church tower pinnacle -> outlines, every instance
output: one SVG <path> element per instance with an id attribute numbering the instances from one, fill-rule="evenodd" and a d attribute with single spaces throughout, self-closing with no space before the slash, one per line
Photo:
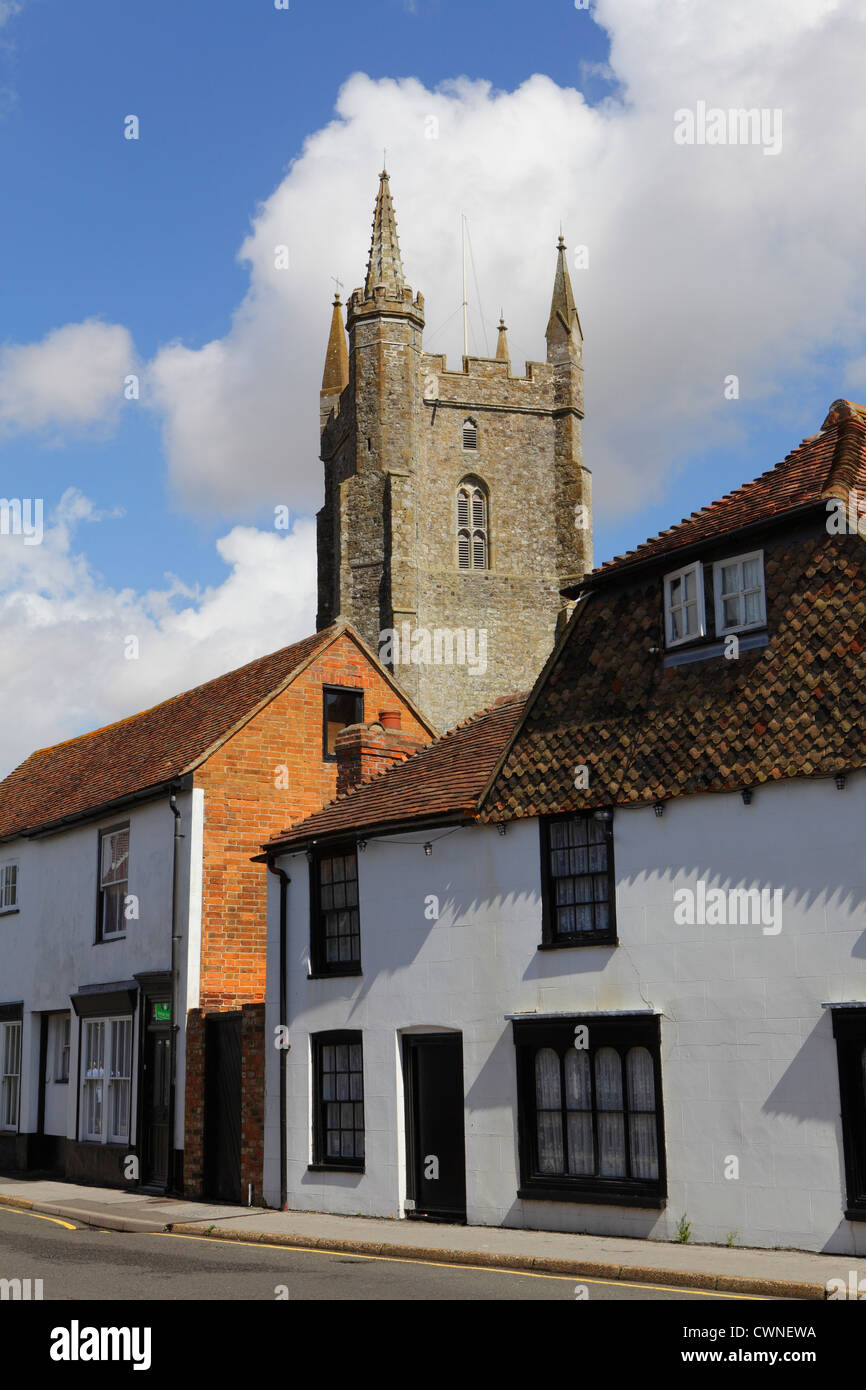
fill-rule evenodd
<path id="1" fill-rule="evenodd" d="M 337 292 L 333 302 L 331 324 L 320 393 L 320 428 L 323 429 L 331 410 L 336 409 L 340 396 L 349 382 L 349 371 L 348 354 L 340 296 Z"/>
<path id="2" fill-rule="evenodd" d="M 380 183 L 374 212 L 373 231 L 365 284 L 365 297 L 370 298 L 377 286 L 382 286 L 389 297 L 401 297 L 405 285 L 399 247 L 394 210 L 387 171 L 383 169 L 380 175 Z"/>

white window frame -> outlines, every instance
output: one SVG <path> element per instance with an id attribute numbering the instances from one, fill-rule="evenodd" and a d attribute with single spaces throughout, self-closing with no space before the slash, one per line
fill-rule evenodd
<path id="1" fill-rule="evenodd" d="M 70 1075 L 71 1037 L 71 1015 L 67 1013 L 52 1014 L 52 1042 L 51 1046 L 52 1062 L 52 1081 L 56 1084 L 68 1083 Z"/>
<path id="2" fill-rule="evenodd" d="M 13 1133 L 18 1132 L 20 1109 L 20 1090 L 22 1043 L 22 1020 L 16 1020 L 0 1023 L 0 1132 Z M 8 1118 L 14 1110 L 14 1119 Z"/>
<path id="3" fill-rule="evenodd" d="M 763 549 L 723 559 L 713 563 L 713 585 L 715 604 L 715 613 L 716 635 L 721 636 L 732 633 L 757 629 L 766 626 L 766 591 Z M 743 567 L 747 562 L 757 560 L 760 568 L 760 584 L 758 589 L 761 612 L 758 619 L 750 622 L 743 621 L 728 626 L 724 626 L 724 608 L 722 590 L 722 569 L 735 564 L 741 565 L 741 580 Z M 741 587 L 737 592 L 740 602 L 740 614 L 745 619 L 745 595 L 747 590 Z M 747 592 L 757 592 L 753 588 Z M 735 595 L 727 595 L 728 599 Z"/>
<path id="4" fill-rule="evenodd" d="M 18 859 L 11 859 L 0 862 L 0 914 L 19 910 L 19 898 L 20 868 Z M 14 897 L 9 896 L 9 877 L 14 877 Z M 14 870 L 14 875 L 10 875 L 10 870 Z"/>
<path id="5" fill-rule="evenodd" d="M 703 568 L 700 560 L 676 570 L 665 574 L 663 578 L 663 600 L 665 631 L 665 644 L 668 649 L 707 636 Z M 696 582 L 695 586 L 698 615 L 698 630 L 676 638 L 672 637 L 670 592 L 673 582 L 689 574 L 694 574 Z"/>
<path id="6" fill-rule="evenodd" d="M 119 1016 L 89 1017 L 82 1020 L 82 1043 L 80 1056 L 81 1136 L 82 1141 L 108 1144 L 127 1144 L 131 1141 L 132 1097 L 132 1066 L 134 1035 L 133 1014 Z M 91 1052 L 91 1028 L 102 1028 L 101 1049 L 95 1060 L 98 1064 L 88 1072 L 87 1067 Z M 126 1126 L 119 1126 L 113 1123 L 118 1105 L 123 1107 L 123 1091 L 125 1087 Z M 121 1046 L 126 1055 L 117 1056 L 118 1032 L 121 1037 Z M 121 1063 L 120 1068 L 114 1069 L 115 1060 Z M 124 1037 L 127 1045 L 122 1047 Z"/>
<path id="7" fill-rule="evenodd" d="M 99 833 L 98 887 L 99 919 L 97 925 L 97 941 L 101 942 L 120 939 L 126 935 L 126 922 L 125 909 L 129 886 L 129 860 L 131 841 L 131 826 L 127 823 L 106 828 Z M 115 840 L 122 835 L 126 836 L 125 874 L 121 877 L 117 876 L 112 863 L 107 877 L 105 870 L 105 846 L 114 844 Z M 120 894 L 121 904 L 118 929 L 110 931 L 105 930 L 107 896 L 112 890 L 118 888 L 122 889 Z"/>

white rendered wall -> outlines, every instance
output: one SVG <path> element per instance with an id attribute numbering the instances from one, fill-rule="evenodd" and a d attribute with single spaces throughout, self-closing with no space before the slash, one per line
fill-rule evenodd
<path id="1" fill-rule="evenodd" d="M 619 945 L 541 952 L 538 821 L 512 821 L 503 837 L 493 827 L 460 830 L 434 843 L 433 856 L 424 856 L 420 834 L 370 842 L 359 858 L 363 977 L 309 981 L 308 866 L 302 854 L 280 860 L 290 874 L 288 964 L 290 1043 L 287 1066 L 288 1206 L 296 1208 L 400 1217 L 405 1196 L 399 1034 L 429 1026 L 463 1031 L 468 1221 L 475 1223 L 671 1238 L 678 1218 L 687 1211 L 696 1241 L 722 1241 L 734 1230 L 736 1243 L 866 1253 L 866 1230 L 844 1219 L 845 1189 L 836 1052 L 826 1001 L 866 1000 L 866 857 L 862 851 L 866 778 L 855 774 L 841 793 L 830 780 L 790 782 L 757 790 L 748 808 L 737 793 L 670 801 L 661 819 L 649 808 L 617 810 L 613 825 Z M 668 1203 L 664 1211 L 518 1199 L 515 1055 L 507 1014 L 649 1009 L 661 1014 Z M 310 1172 L 310 1034 L 337 1027 L 363 1031 L 367 1158 L 364 1174 Z M 676 926 L 673 893 L 701 878 L 710 886 L 783 889 L 782 930 L 764 935 L 760 925 Z M 279 1192 L 277 1054 L 272 1048 L 267 1076 L 265 1199 L 275 1202 Z M 276 1023 L 277 880 L 272 878 L 269 920 L 268 1024 Z M 425 918 L 425 899 L 439 897 L 439 921 Z M 728 1157 L 739 1160 L 739 1178 L 723 1177 Z"/>
<path id="2" fill-rule="evenodd" d="M 137 974 L 171 969 L 173 817 L 166 796 L 92 823 L 78 825 L 42 839 L 21 839 L 0 847 L 0 863 L 11 857 L 19 862 L 19 913 L 0 915 L 0 1003 L 23 1000 L 22 1067 L 19 1129 L 23 1134 L 37 1131 L 38 1107 L 40 1012 L 70 1009 L 70 997 L 85 986 L 130 980 Z M 128 821 L 130 829 L 128 894 L 138 897 L 139 919 L 128 920 L 124 938 L 96 944 L 98 830 Z M 190 893 L 189 846 L 197 841 L 191 822 L 192 794 L 186 793 L 176 798 L 183 817 L 178 886 L 181 934 L 186 935 L 186 916 Z M 65 1092 L 65 1123 L 58 1132 L 76 1138 L 79 1021 L 72 1010 L 70 1080 Z M 133 1037 L 132 1143 L 136 1116 L 139 1031 L 137 1018 Z M 183 1017 L 177 1043 L 179 1060 L 185 1053 Z M 178 1087 L 177 1117 L 182 1127 L 183 1091 Z M 186 984 L 181 974 L 180 998 L 186 998 Z M 186 954 L 181 942 L 180 964 Z"/>

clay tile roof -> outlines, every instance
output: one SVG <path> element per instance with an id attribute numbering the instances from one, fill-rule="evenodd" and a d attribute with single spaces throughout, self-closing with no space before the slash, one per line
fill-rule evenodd
<path id="1" fill-rule="evenodd" d="M 527 697 L 525 693 L 504 697 L 405 760 L 343 795 L 270 841 L 266 848 L 290 846 L 371 827 L 395 826 L 412 820 L 454 815 L 474 816 L 483 791 L 516 726 Z"/>
<path id="2" fill-rule="evenodd" d="M 320 649 L 332 641 L 338 629 L 331 627 L 225 674 L 133 716 L 33 754 L 0 783 L 0 838 L 31 831 L 155 786 L 189 771 L 226 735 L 289 682 L 294 672 Z"/>
<path id="3" fill-rule="evenodd" d="M 662 556 L 751 524 L 769 521 L 792 510 L 840 495 L 849 487 L 866 493 L 866 407 L 841 399 L 832 403 L 820 432 L 808 438 L 771 469 L 624 554 L 604 563 L 589 575 L 585 584 L 656 556 Z"/>
<path id="4" fill-rule="evenodd" d="M 822 517 L 780 531 L 764 545 L 768 642 L 727 661 L 722 655 L 665 668 L 659 648 L 661 602 L 659 580 L 646 572 L 629 584 L 600 586 L 579 605 L 564 642 L 526 706 L 525 715 L 483 802 L 478 819 L 488 821 L 659 801 L 682 795 L 741 789 L 792 777 L 827 777 L 866 766 L 866 545 L 858 534 L 828 534 Z M 579 765 L 587 771 L 578 790 L 575 773 Z"/>

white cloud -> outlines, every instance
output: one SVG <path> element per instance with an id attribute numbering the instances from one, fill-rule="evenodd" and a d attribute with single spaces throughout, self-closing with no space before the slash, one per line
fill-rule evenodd
<path id="1" fill-rule="evenodd" d="M 164 587 L 144 593 L 108 588 L 89 564 L 76 538 L 82 523 L 101 520 L 87 497 L 69 488 L 46 528 L 42 546 L 27 547 L 20 536 L 0 536 L 0 647 L 15 658 L 4 662 L 4 706 L 16 715 L 0 724 L 0 777 L 34 749 L 126 716 L 311 633 L 315 622 L 315 527 L 309 520 L 299 521 L 289 534 L 235 526 L 216 546 L 229 571 L 223 583 L 193 594 L 170 575 Z M 126 638 L 136 636 L 140 654 L 137 660 L 125 659 Z"/>
<path id="2" fill-rule="evenodd" d="M 90 319 L 78 324 L 69 324 L 50 331 L 40 342 L 0 347 L 0 428 L 10 431 L 39 431 L 52 428 L 76 429 L 111 420 L 124 399 L 124 379 L 132 370 L 134 358 L 131 336 L 125 327 Z"/>
<path id="3" fill-rule="evenodd" d="M 378 168 L 386 145 L 407 279 L 426 298 L 425 346 L 460 362 L 458 211 L 467 212 L 491 352 L 499 308 L 504 307 L 515 371 L 528 359 L 542 359 L 558 228 L 590 250 L 590 268 L 572 273 L 586 339 L 586 449 L 598 510 L 632 510 L 659 496 L 684 457 L 708 443 L 736 445 L 742 408 L 722 397 L 725 377 L 739 375 L 741 398 L 784 413 L 792 444 L 819 427 L 830 400 L 849 389 L 863 397 L 866 356 L 866 200 L 859 196 L 866 125 L 866 14 L 859 0 L 734 0 L 721 6 L 674 0 L 598 0 L 594 16 L 610 30 L 617 97 L 596 108 L 540 75 L 508 94 L 462 78 L 429 92 L 419 81 L 350 77 L 339 92 L 335 120 L 311 136 L 275 191 L 259 206 L 239 255 L 249 267 L 249 289 L 226 336 L 196 350 L 170 342 L 142 372 L 142 390 L 163 416 L 169 477 L 187 507 L 248 516 L 255 506 L 284 502 L 295 512 L 313 512 L 322 497 L 317 405 L 335 274 L 350 288 L 363 282 Z M 228 578 L 199 596 L 173 581 L 145 595 L 106 588 L 75 544 L 76 527 L 93 516 L 88 503 L 71 493 L 38 548 L 4 539 L 0 555 L 0 635 L 17 660 L 3 669 L 8 699 L 21 713 L 13 736 L 3 727 L 0 759 L 141 707 L 311 631 L 314 606 L 314 527 L 301 521 L 289 537 L 235 526 L 219 543 Z M 115 410 L 134 353 L 125 329 L 88 321 L 0 355 L 0 427 L 44 429 L 86 425 Z M 769 159 L 757 148 L 675 146 L 674 111 L 698 103 L 783 110 L 783 152 Z M 140 636 L 141 661 L 123 661 L 125 635 Z M 574 10 L 576 63 L 587 13 Z M 474 284 L 475 350 L 485 351 Z M 275 247 L 289 246 L 290 269 L 275 269 Z M 827 368 L 828 349 L 839 355 L 839 381 Z M 426 139 L 430 115 L 438 120 L 438 139 Z"/>
<path id="4" fill-rule="evenodd" d="M 736 443 L 741 410 L 722 396 L 726 376 L 739 375 L 741 400 L 786 401 L 802 413 L 791 439 L 817 428 L 838 383 L 816 378 L 813 363 L 830 344 L 846 344 L 859 354 L 866 297 L 866 201 L 852 195 L 866 124 L 864 13 L 858 0 L 736 0 L 722 6 L 683 0 L 599 0 L 595 15 L 612 33 L 611 67 L 624 98 L 588 108 L 580 94 L 536 75 L 510 94 L 461 78 L 430 92 L 418 81 L 351 77 L 339 91 L 336 120 L 310 137 L 277 189 L 261 204 L 240 254 L 250 270 L 250 287 L 227 336 L 196 351 L 175 343 L 159 353 L 150 370 L 152 397 L 163 410 L 170 476 L 187 505 L 231 510 L 266 501 L 309 511 L 321 504 L 317 403 L 335 274 L 350 288 L 363 282 L 378 168 L 386 145 L 407 279 L 426 296 L 426 348 L 460 354 L 459 314 L 441 334 L 434 331 L 459 307 L 458 212 L 467 213 L 491 353 L 500 303 L 504 307 L 515 369 L 528 357 L 541 360 L 560 220 L 570 243 L 589 246 L 590 269 L 572 271 L 586 338 L 586 460 L 593 470 L 597 506 L 634 508 L 658 495 L 683 456 L 707 443 Z M 673 142 L 673 112 L 697 103 L 783 109 L 783 152 L 771 159 L 754 147 L 681 147 Z M 275 247 L 289 245 L 290 269 L 274 269 Z M 587 14 L 574 11 L 576 57 Z M 476 350 L 484 351 L 473 284 Z M 438 118 L 438 139 L 425 139 L 428 115 Z"/>

